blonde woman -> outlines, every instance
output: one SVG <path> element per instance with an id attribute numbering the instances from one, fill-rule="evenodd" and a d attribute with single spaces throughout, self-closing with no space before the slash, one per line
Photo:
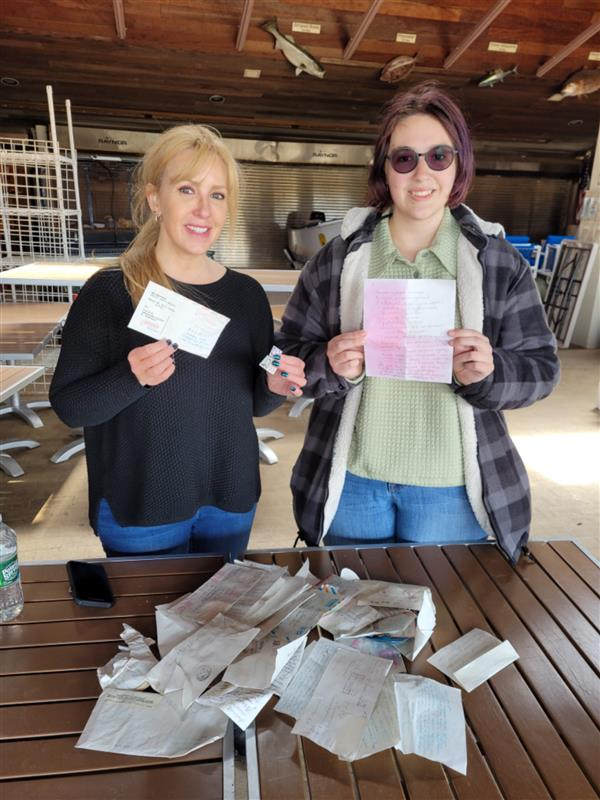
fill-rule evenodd
<path id="1" fill-rule="evenodd" d="M 67 425 L 84 427 L 88 471 L 90 523 L 108 555 L 214 552 L 235 556 L 245 551 L 260 491 L 257 439 L 252 417 L 270 413 L 288 393 L 299 395 L 305 382 L 302 360 L 282 355 L 276 374 L 270 376 L 257 366 L 272 346 L 273 326 L 269 305 L 262 287 L 250 277 L 231 270 L 208 257 L 228 218 L 234 225 L 239 191 L 237 166 L 219 135 L 206 127 L 189 125 L 172 128 L 159 136 L 138 167 L 133 213 L 139 232 L 117 267 L 102 269 L 87 282 L 74 303 L 64 328 L 63 345 L 49 394 L 54 410 Z M 155 341 L 126 327 L 149 280 L 176 291 L 230 318 L 207 360 L 179 350 L 175 341 Z"/>

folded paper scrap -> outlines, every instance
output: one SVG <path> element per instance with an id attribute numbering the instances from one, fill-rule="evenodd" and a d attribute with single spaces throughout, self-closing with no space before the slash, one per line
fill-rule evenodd
<path id="1" fill-rule="evenodd" d="M 383 635 L 397 639 L 404 655 L 413 660 L 423 648 L 430 637 L 435 626 L 435 609 L 430 588 L 405 584 L 393 584 L 388 582 L 373 580 L 355 581 L 351 579 L 350 583 L 354 583 L 354 591 L 348 592 L 348 597 L 321 620 L 319 626 L 333 635 L 335 639 L 339 638 Z M 334 578 L 325 580 L 325 585 Z"/>
<path id="2" fill-rule="evenodd" d="M 435 624 L 435 608 L 428 587 L 360 580 L 349 572 L 320 581 L 310 573 L 308 560 L 294 576 L 278 565 L 244 561 L 227 564 L 194 591 L 156 609 L 157 639 L 161 660 L 157 660 L 149 647 L 152 641 L 124 625 L 122 650 L 97 673 L 104 689 L 76 746 L 134 755 L 176 757 L 223 737 L 229 719 L 245 730 L 274 695 L 280 696 L 275 710 L 295 717 L 293 732 L 307 737 L 346 760 L 359 759 L 391 747 L 436 759 L 461 771 L 467 762 L 460 691 L 419 676 L 406 676 L 403 658 L 414 658 L 430 637 Z M 306 647 L 308 634 L 316 628 L 333 631 L 337 641 L 321 638 Z M 138 691 L 149 685 L 154 691 Z"/>
<path id="3" fill-rule="evenodd" d="M 97 670 L 98 679 L 103 689 L 110 687 L 122 689 L 142 690 L 149 686 L 146 676 L 158 661 L 150 649 L 150 645 L 154 644 L 154 640 L 144 636 L 127 624 L 123 622 L 123 630 L 119 637 L 126 643 L 119 646 L 119 653 L 112 658 L 107 664 Z"/>
<path id="4" fill-rule="evenodd" d="M 282 355 L 282 350 L 276 346 L 273 346 L 270 351 L 262 360 L 259 365 L 262 368 L 270 374 L 274 374 L 277 370 L 277 366 L 273 362 L 274 358 Z"/>
<path id="5" fill-rule="evenodd" d="M 429 663 L 446 675 L 468 692 L 473 690 L 520 657 L 508 640 L 501 641 L 494 636 L 480 629 L 475 628 L 455 641 L 439 650 L 427 659 Z"/>

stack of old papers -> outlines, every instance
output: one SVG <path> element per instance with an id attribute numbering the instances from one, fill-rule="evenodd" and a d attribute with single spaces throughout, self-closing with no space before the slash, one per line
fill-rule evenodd
<path id="1" fill-rule="evenodd" d="M 103 690 L 76 747 L 136 755 L 175 758 L 224 737 L 229 720 L 245 730 L 275 694 L 279 699 L 274 709 L 296 719 L 292 732 L 307 737 L 345 760 L 359 759 L 390 747 L 431 758 L 464 773 L 466 769 L 465 723 L 460 690 L 425 678 L 406 674 L 404 658 L 413 660 L 429 639 L 435 626 L 435 608 L 428 587 L 356 579 L 355 575 L 332 576 L 319 582 L 305 566 L 293 577 L 282 567 L 244 561 L 228 564 L 195 591 L 155 610 L 159 661 L 150 648 L 153 642 L 125 624 L 118 654 L 97 672 Z M 504 663 L 510 655 L 506 647 L 477 635 L 467 642 L 468 661 L 478 657 L 477 681 L 490 664 Z M 446 660 L 438 659 L 436 666 L 457 681 L 472 684 L 474 676 L 463 672 L 456 651 Z M 322 637 L 306 645 L 312 630 L 328 632 L 334 639 Z"/>

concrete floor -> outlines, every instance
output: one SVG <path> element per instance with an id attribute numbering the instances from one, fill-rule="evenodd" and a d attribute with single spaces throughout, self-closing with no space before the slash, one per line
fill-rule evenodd
<path id="1" fill-rule="evenodd" d="M 600 458 L 598 398 L 600 351 L 575 349 L 561 352 L 562 381 L 552 396 L 529 408 L 506 412 L 510 430 L 528 469 L 532 485 L 533 507 L 532 538 L 575 538 L 592 554 L 600 559 Z M 26 436 L 38 440 L 41 446 L 35 450 L 14 452 L 25 473 L 22 477 L 13 479 L 2 474 L 3 484 L 0 506 L 4 519 L 18 532 L 20 561 L 60 560 L 104 555 L 87 522 L 87 493 L 85 459 L 81 454 L 63 464 L 53 465 L 48 459 L 58 448 L 72 440 L 72 434 L 55 416 L 51 410 L 42 410 L 43 427 L 35 430 L 10 414 L 0 420 L 3 439 Z M 289 483 L 290 471 L 302 443 L 308 411 L 299 420 L 287 417 L 290 406 L 286 404 L 268 418 L 258 423 L 284 431 L 284 438 L 272 443 L 280 461 L 274 465 L 261 465 L 263 490 L 250 543 L 252 549 L 292 546 L 295 538 Z"/>

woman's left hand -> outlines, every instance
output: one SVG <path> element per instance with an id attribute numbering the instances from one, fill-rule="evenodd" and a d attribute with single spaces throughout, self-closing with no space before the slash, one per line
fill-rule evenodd
<path id="1" fill-rule="evenodd" d="M 301 387 L 306 384 L 306 379 L 304 373 L 304 361 L 296 357 L 283 354 L 279 357 L 279 363 L 277 366 L 277 372 L 273 374 L 267 374 L 267 383 L 270 391 L 274 393 L 286 396 L 290 394 L 296 397 L 300 397 L 302 393 Z"/>
<path id="2" fill-rule="evenodd" d="M 453 373 L 458 382 L 464 385 L 468 385 L 482 380 L 494 371 L 493 351 L 488 338 L 481 333 L 470 329 L 452 329 L 448 333 L 453 350 Z"/>

